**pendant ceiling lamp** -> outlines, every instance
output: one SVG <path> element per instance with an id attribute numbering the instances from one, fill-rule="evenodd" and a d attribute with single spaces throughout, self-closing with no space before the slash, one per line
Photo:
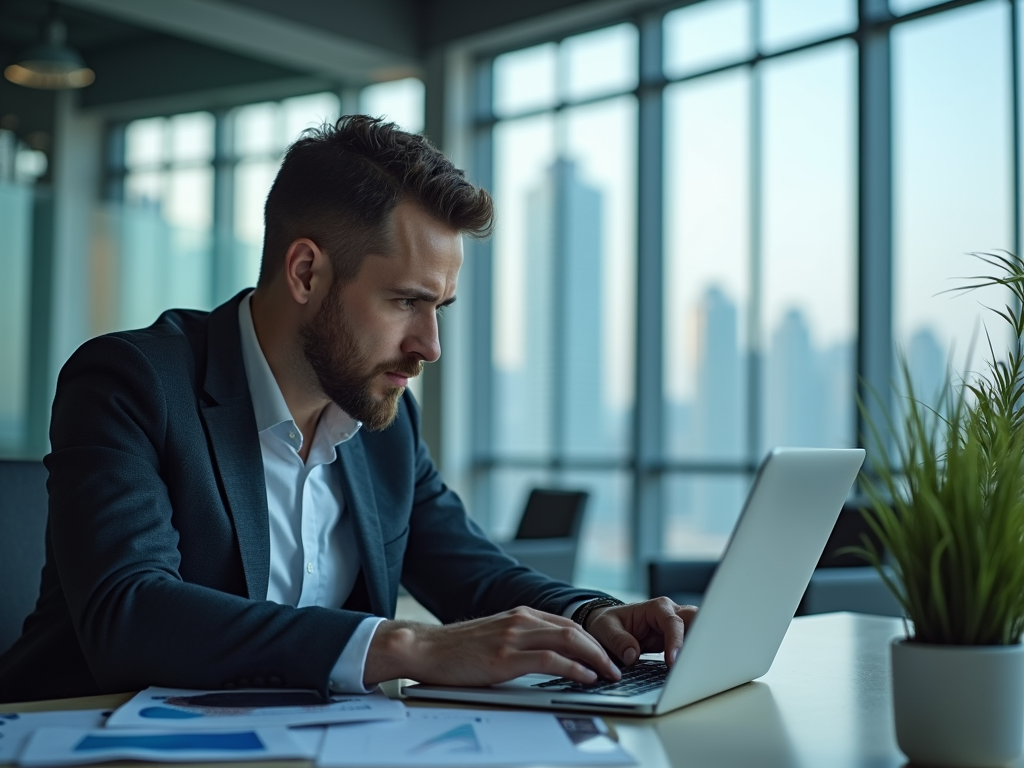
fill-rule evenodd
<path id="1" fill-rule="evenodd" d="M 92 84 L 95 78 L 94 71 L 87 67 L 80 54 L 66 43 L 67 31 L 65 24 L 59 17 L 55 3 L 51 3 L 49 13 L 42 26 L 40 42 L 24 51 L 17 61 L 5 68 L 4 75 L 7 80 L 23 86 L 40 89 L 55 90 L 81 88 Z"/>

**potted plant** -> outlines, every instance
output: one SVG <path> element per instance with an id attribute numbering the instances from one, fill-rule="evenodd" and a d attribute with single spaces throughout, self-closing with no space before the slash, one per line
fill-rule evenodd
<path id="1" fill-rule="evenodd" d="M 894 640 L 891 650 L 896 735 L 900 748 L 914 763 L 926 766 L 1002 766 L 1021 754 L 1024 723 L 1024 539 L 1024 261 L 1013 255 L 977 254 L 996 274 L 977 277 L 958 291 L 998 285 L 1011 290 L 1014 302 L 994 312 L 1012 328 L 1012 342 L 1003 356 L 987 333 L 989 358 L 980 374 L 955 380 L 948 376 L 936 407 L 918 401 L 905 360 L 899 362 L 904 391 L 897 417 L 888 416 L 887 431 L 869 422 L 875 451 L 873 466 L 863 475 L 863 485 L 872 503 L 864 515 L 882 546 L 877 549 L 868 539 L 857 551 L 872 564 L 905 610 L 907 637 Z"/>

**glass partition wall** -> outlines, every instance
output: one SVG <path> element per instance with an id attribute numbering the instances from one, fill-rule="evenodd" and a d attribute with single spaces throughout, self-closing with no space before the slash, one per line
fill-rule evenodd
<path id="1" fill-rule="evenodd" d="M 576 581 L 605 589 L 644 589 L 644 563 L 654 556 L 714 558 L 721 553 L 759 460 L 773 445 L 850 446 L 862 443 L 856 400 L 869 386 L 887 392 L 896 351 L 903 352 L 924 389 L 940 381 L 951 351 L 966 350 L 984 304 L 1001 298 L 935 295 L 977 268 L 965 252 L 1018 247 L 1015 48 L 1017 6 L 1008 0 L 934 3 L 858 0 L 703 0 L 660 8 L 598 28 L 483 57 L 478 63 L 477 176 L 493 190 L 500 218 L 495 237 L 471 254 L 490 281 L 487 300 L 476 301 L 474 380 L 476 427 L 474 431 L 474 513 L 499 537 L 511 534 L 530 487 L 541 485 L 589 490 L 591 496 Z"/>

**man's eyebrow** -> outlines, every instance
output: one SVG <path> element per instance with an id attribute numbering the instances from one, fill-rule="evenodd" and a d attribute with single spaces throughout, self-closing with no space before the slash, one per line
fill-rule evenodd
<path id="1" fill-rule="evenodd" d="M 395 288 L 392 292 L 405 298 L 411 298 L 424 301 L 430 303 L 437 303 L 439 298 L 436 294 L 422 289 L 414 288 Z M 456 297 L 453 296 L 448 299 L 440 303 L 439 306 L 444 307 L 449 306 L 456 301 Z"/>

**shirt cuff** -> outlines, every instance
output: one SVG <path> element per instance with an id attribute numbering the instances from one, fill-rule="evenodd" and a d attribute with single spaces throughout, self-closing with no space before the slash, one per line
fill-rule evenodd
<path id="1" fill-rule="evenodd" d="M 359 624 L 342 651 L 329 676 L 330 689 L 334 692 L 364 694 L 372 692 L 377 686 L 366 688 L 363 682 L 367 655 L 373 637 L 378 626 L 385 620 L 379 617 L 368 617 Z"/>
<path id="2" fill-rule="evenodd" d="M 596 599 L 595 597 L 589 597 L 572 603 L 563 610 L 563 617 L 571 619 L 576 610 L 587 602 Z"/>

